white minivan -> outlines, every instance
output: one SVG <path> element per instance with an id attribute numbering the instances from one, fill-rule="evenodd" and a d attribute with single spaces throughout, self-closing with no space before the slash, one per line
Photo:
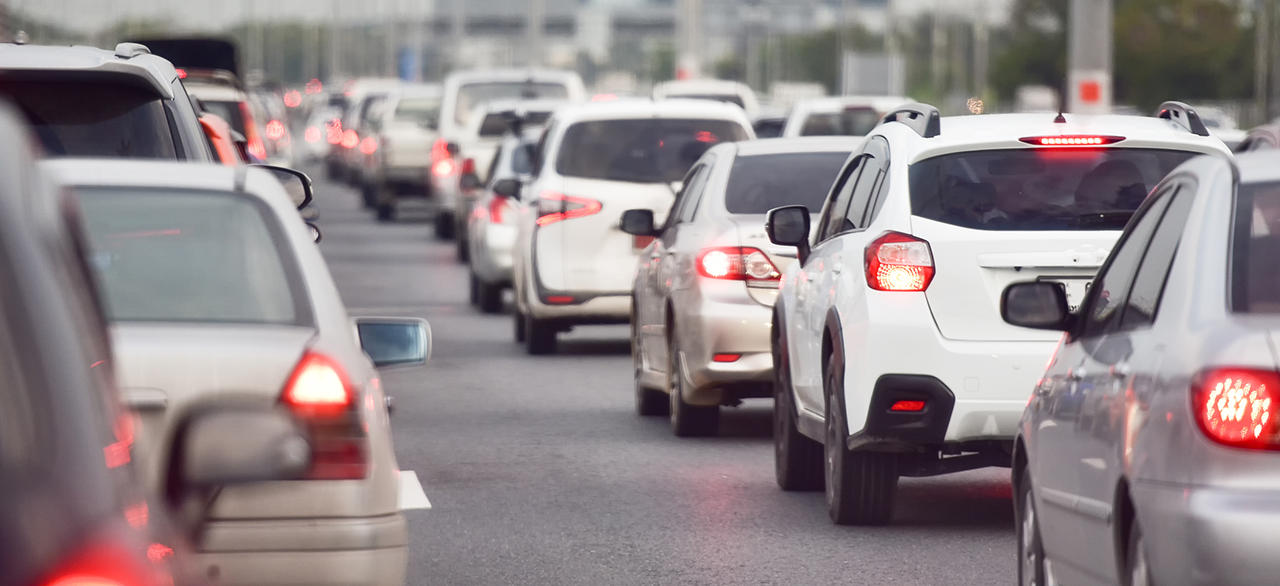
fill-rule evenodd
<path id="1" fill-rule="evenodd" d="M 755 138 L 751 124 L 741 107 L 704 100 L 621 100 L 564 107 L 552 117 L 538 147 L 532 178 L 524 190 L 513 274 L 516 293 L 515 334 L 532 355 L 554 352 L 557 333 L 582 324 L 628 323 L 631 312 L 631 289 L 639 254 L 653 238 L 625 234 L 618 225 L 623 211 L 645 207 L 654 211 L 660 221 L 665 218 L 689 169 L 709 148 L 721 142 L 734 142 Z"/>

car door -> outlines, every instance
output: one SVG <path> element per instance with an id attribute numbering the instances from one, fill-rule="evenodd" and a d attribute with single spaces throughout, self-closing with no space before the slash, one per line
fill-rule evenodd
<path id="1" fill-rule="evenodd" d="M 1139 210 L 1108 261 L 1093 282 L 1082 306 L 1077 328 L 1068 334 L 1069 342 L 1061 346 L 1036 394 L 1033 414 L 1030 464 L 1035 486 L 1046 557 L 1054 562 L 1055 574 L 1075 572 L 1096 580 L 1101 569 L 1093 566 L 1089 535 L 1096 539 L 1097 524 L 1111 522 L 1110 501 L 1084 497 L 1081 468 L 1093 469 L 1084 477 L 1091 478 L 1108 464 L 1095 458 L 1098 450 L 1089 434 L 1095 419 L 1102 413 L 1095 403 L 1113 389 L 1111 365 L 1129 359 L 1133 344 L 1121 330 L 1123 303 L 1127 300 L 1142 258 L 1170 201 L 1170 191 L 1162 188 Z M 1065 584 L 1071 581 L 1058 574 Z"/>
<path id="2" fill-rule="evenodd" d="M 684 209 L 694 193 L 700 194 L 708 175 L 710 166 L 702 162 L 693 166 L 686 175 L 682 190 L 677 194 L 663 226 L 654 242 L 647 249 L 647 255 L 641 255 L 640 266 L 644 274 L 637 277 L 637 284 L 647 289 L 642 300 L 638 300 L 641 307 L 637 310 L 642 312 L 645 358 L 651 370 L 664 372 L 667 361 L 666 325 L 665 304 L 669 294 L 668 282 L 671 262 L 676 256 L 676 245 Z"/>

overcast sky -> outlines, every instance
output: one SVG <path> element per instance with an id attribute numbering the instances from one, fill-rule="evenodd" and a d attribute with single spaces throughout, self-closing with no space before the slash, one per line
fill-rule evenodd
<path id="1" fill-rule="evenodd" d="M 54 21 L 79 30 L 93 30 L 122 18 L 144 18 L 168 21 L 188 30 L 199 31 L 219 30 L 248 16 L 276 20 L 327 20 L 336 11 L 340 19 L 354 21 L 384 20 L 394 14 L 406 17 L 431 14 L 434 9 L 446 13 L 454 0 L 0 0 L 8 3 L 11 9 L 36 15 L 41 20 Z M 896 11 L 906 16 L 938 7 L 954 13 L 971 14 L 974 7 L 984 3 L 996 20 L 1000 20 L 1012 0 L 892 0 Z M 524 6 L 524 0 L 465 0 L 468 12 L 483 14 L 507 12 Z M 578 0 L 546 0 L 549 13 L 572 12 Z M 643 0 L 591 0 L 594 4 L 627 7 L 645 4 Z"/>

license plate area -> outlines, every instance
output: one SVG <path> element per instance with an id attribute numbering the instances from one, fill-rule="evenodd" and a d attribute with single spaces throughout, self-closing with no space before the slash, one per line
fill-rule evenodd
<path id="1" fill-rule="evenodd" d="M 1092 284 L 1092 278 L 1065 276 L 1042 276 L 1037 278 L 1037 281 L 1058 283 L 1063 285 L 1066 291 L 1068 305 L 1071 312 L 1077 312 L 1084 300 Z"/>

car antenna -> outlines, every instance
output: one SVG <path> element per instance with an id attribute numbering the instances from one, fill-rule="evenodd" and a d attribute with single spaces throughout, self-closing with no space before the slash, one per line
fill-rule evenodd
<path id="1" fill-rule="evenodd" d="M 1066 120 L 1064 114 L 1064 109 L 1063 98 L 1061 90 L 1059 90 L 1059 103 L 1058 112 L 1053 122 L 1056 124 L 1065 124 Z"/>

